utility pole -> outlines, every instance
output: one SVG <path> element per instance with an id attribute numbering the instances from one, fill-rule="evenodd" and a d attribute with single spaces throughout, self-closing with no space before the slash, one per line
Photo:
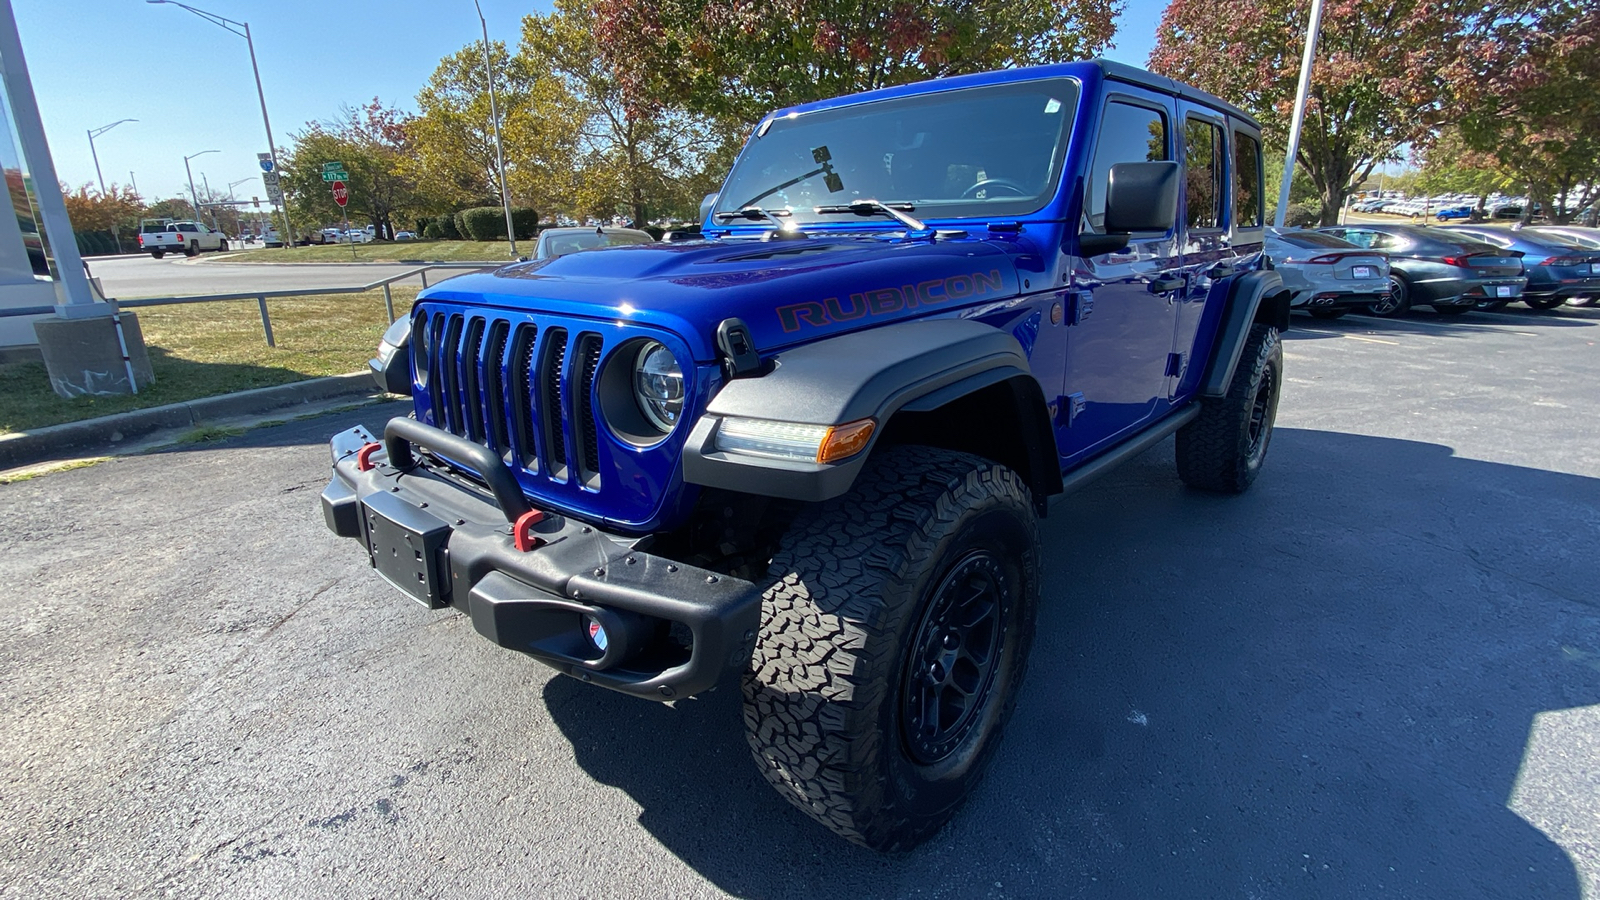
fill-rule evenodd
<path id="1" fill-rule="evenodd" d="M 495 142 L 497 167 L 505 219 L 510 247 L 510 254 L 514 260 L 517 256 L 517 249 L 509 195 L 498 114 L 493 70 L 486 21 L 483 16 L 478 0 L 474 0 L 483 33 L 483 48 L 491 108 L 491 117 Z"/>
<path id="2" fill-rule="evenodd" d="M 1284 226 L 1296 161 L 1297 154 L 1317 42 L 1319 35 L 1323 0 L 1313 0 L 1298 85 L 1277 209 L 1274 223 L 1279 229 Z"/>

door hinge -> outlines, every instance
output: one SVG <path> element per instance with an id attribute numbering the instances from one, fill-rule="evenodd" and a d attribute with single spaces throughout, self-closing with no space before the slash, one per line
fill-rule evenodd
<path id="1" fill-rule="evenodd" d="M 1092 313 L 1094 306 L 1093 294 L 1085 290 L 1081 290 L 1073 293 L 1070 300 L 1070 311 L 1068 320 L 1071 325 L 1080 325 Z"/>
<path id="2" fill-rule="evenodd" d="M 1165 374 L 1169 377 L 1179 377 L 1183 372 L 1185 361 L 1185 354 L 1177 353 L 1169 353 L 1167 359 L 1166 370 Z"/>
<path id="3" fill-rule="evenodd" d="M 1086 410 L 1086 400 L 1083 392 L 1075 392 L 1066 396 L 1067 403 L 1066 418 L 1066 425 L 1070 428 L 1077 416 Z"/>

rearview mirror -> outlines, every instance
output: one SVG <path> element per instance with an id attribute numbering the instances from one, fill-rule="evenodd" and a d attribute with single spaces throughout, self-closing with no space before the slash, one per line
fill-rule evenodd
<path id="1" fill-rule="evenodd" d="M 1111 166 L 1107 189 L 1104 228 L 1109 233 L 1164 232 L 1175 227 L 1180 176 L 1179 165 L 1174 161 L 1120 163 Z"/>

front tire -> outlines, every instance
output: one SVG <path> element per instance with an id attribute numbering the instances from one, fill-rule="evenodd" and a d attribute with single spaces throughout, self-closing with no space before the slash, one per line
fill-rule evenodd
<path id="1" fill-rule="evenodd" d="M 1226 396 L 1219 398 L 1200 398 L 1201 414 L 1176 432 L 1176 458 L 1179 477 L 1192 488 L 1223 493 L 1240 494 L 1254 482 L 1263 464 L 1272 434 L 1282 383 L 1282 350 L 1278 329 L 1264 323 L 1253 324 Z"/>
<path id="2" fill-rule="evenodd" d="M 1588 307 L 1594 305 L 1596 301 L 1595 296 L 1579 296 L 1566 298 L 1566 305 L 1575 307 Z"/>
<path id="3" fill-rule="evenodd" d="M 974 455 L 932 448 L 904 446 L 885 449 L 871 459 L 848 494 L 804 510 L 790 528 L 770 566 L 761 630 L 743 686 L 746 733 L 760 771 L 779 793 L 818 822 L 855 843 L 880 851 L 906 850 L 931 836 L 952 817 L 995 753 L 1025 670 L 1038 601 L 1040 557 L 1036 519 L 1030 490 L 1015 471 Z"/>
<path id="4" fill-rule="evenodd" d="M 229 244 L 227 240 L 223 240 L 219 242 L 218 252 L 225 252 L 229 250 Z"/>

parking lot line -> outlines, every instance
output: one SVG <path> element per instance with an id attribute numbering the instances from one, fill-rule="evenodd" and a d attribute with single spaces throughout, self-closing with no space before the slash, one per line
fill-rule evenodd
<path id="1" fill-rule="evenodd" d="M 1295 326 L 1294 330 L 1314 334 L 1329 336 L 1335 336 L 1353 340 L 1399 346 L 1400 342 L 1371 337 L 1334 332 Z"/>

